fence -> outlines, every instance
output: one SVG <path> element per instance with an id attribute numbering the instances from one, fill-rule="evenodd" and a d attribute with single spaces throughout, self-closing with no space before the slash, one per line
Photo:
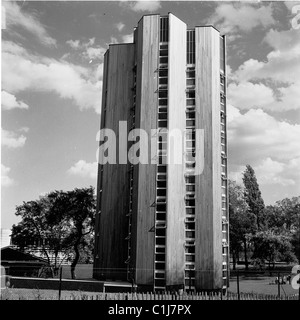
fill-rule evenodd
<path id="1" fill-rule="evenodd" d="M 196 293 L 189 293 L 177 294 L 165 292 L 166 293 L 132 293 L 128 292 L 120 293 L 99 293 L 95 294 L 78 292 L 61 296 L 52 293 L 51 295 L 43 293 L 43 290 L 32 290 L 32 292 L 26 293 L 13 293 L 11 289 L 6 289 L 1 292 L 1 300 L 119 300 L 152 301 L 173 300 L 171 301 L 192 300 L 298 300 L 298 295 L 283 296 L 258 294 L 246 293 L 240 293 L 240 295 L 231 293 L 224 295 L 220 293 L 206 293 L 202 292 Z"/>
<path id="2" fill-rule="evenodd" d="M 47 278 L 10 277 L 10 282 L 9 286 L 15 289 L 27 288 L 28 293 L 30 289 L 37 290 L 51 290 L 56 298 L 65 299 L 67 291 L 76 293 L 81 292 L 89 293 L 88 298 L 93 299 L 107 300 L 115 299 L 115 294 L 121 294 L 123 298 L 141 300 L 145 299 L 150 300 L 154 297 L 160 299 L 160 294 L 169 296 L 163 299 L 219 300 L 267 300 L 282 299 L 291 300 L 300 299 L 299 289 L 292 288 L 290 275 L 295 276 L 295 274 L 291 274 L 291 267 L 288 266 L 280 271 L 276 270 L 266 270 L 262 271 L 256 270 L 231 270 L 229 287 L 225 295 L 220 293 L 195 293 L 194 288 L 188 285 L 182 290 L 173 290 L 172 293 L 167 293 L 163 290 L 150 293 L 146 296 L 145 292 L 150 292 L 153 288 L 145 288 L 136 290 L 134 284 L 124 281 L 113 281 L 108 279 L 100 281 L 92 278 L 92 265 L 78 265 L 76 269 L 78 274 L 77 280 L 70 280 L 69 266 L 63 266 L 59 271 L 55 279 Z M 128 295 L 128 291 L 133 294 L 137 293 L 137 298 Z M 3 279 L 3 283 L 2 287 L 4 287 L 5 280 Z M 176 295 L 181 291 L 182 295 Z M 189 294 L 194 295 L 191 299 Z M 96 293 L 100 295 L 97 299 Z M 75 298 L 72 295 L 70 299 Z M 90 297 L 94 294 L 93 298 Z"/>

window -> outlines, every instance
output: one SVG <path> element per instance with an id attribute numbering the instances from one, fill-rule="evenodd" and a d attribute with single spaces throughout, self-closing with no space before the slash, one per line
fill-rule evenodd
<path id="1" fill-rule="evenodd" d="M 195 98 L 195 90 L 191 90 L 186 92 L 186 97 L 189 98 Z"/>
<path id="2" fill-rule="evenodd" d="M 187 120 L 186 122 L 186 126 L 189 127 L 195 126 L 195 120 Z"/>
<path id="3" fill-rule="evenodd" d="M 159 70 L 159 77 L 168 77 L 168 70 Z"/>
<path id="4" fill-rule="evenodd" d="M 195 206 L 195 199 L 187 199 L 185 200 L 186 206 Z"/>
<path id="5" fill-rule="evenodd" d="M 165 254 L 156 254 L 155 257 L 155 261 L 165 262 L 163 261 L 165 261 Z"/>
<path id="6" fill-rule="evenodd" d="M 189 192 L 194 192 L 195 190 L 195 185 L 186 185 L 186 191 Z"/>
<path id="7" fill-rule="evenodd" d="M 164 212 L 157 212 L 156 215 L 156 220 L 159 221 L 165 221 L 166 219 L 166 213 Z"/>
<path id="8" fill-rule="evenodd" d="M 195 176 L 189 176 L 187 177 L 186 178 L 186 183 L 189 183 L 194 184 L 195 182 Z"/>
<path id="9" fill-rule="evenodd" d="M 195 223 L 189 222 L 190 223 L 186 223 L 185 227 L 187 228 L 185 229 L 194 230 L 195 228 Z"/>
<path id="10" fill-rule="evenodd" d="M 187 79 L 186 81 L 186 85 L 189 86 L 194 86 L 195 84 L 195 79 Z"/>
<path id="11" fill-rule="evenodd" d="M 156 236 L 163 237 L 165 237 L 165 229 L 159 228 L 157 229 L 156 230 Z"/>
<path id="12" fill-rule="evenodd" d="M 157 189 L 157 196 L 162 197 L 166 197 L 166 189 Z"/>
<path id="13" fill-rule="evenodd" d="M 165 212 L 166 210 L 166 204 L 157 204 L 156 210 L 158 211 L 162 211 Z"/>
<path id="14" fill-rule="evenodd" d="M 220 37 L 220 67 L 221 71 L 225 72 L 225 57 L 224 42 L 224 38 L 222 37 Z"/>
<path id="15" fill-rule="evenodd" d="M 195 30 L 187 30 L 187 64 L 195 64 Z"/>
<path id="16" fill-rule="evenodd" d="M 168 17 L 161 17 L 160 20 L 160 42 L 168 42 Z"/>
<path id="17" fill-rule="evenodd" d="M 187 77 L 188 78 L 195 78 L 195 70 L 193 69 L 189 69 L 186 71 Z"/>
<path id="18" fill-rule="evenodd" d="M 164 166 L 157 166 L 157 172 L 162 173 L 166 173 L 167 169 L 166 166 L 162 165 Z"/>
<path id="19" fill-rule="evenodd" d="M 168 104 L 168 100 L 166 99 L 159 99 L 159 106 L 167 106 Z"/>
<path id="20" fill-rule="evenodd" d="M 168 84 L 168 78 L 159 78 L 159 83 L 160 85 L 164 85 Z"/>
<path id="21" fill-rule="evenodd" d="M 165 263 L 155 263 L 155 268 L 158 270 L 164 270 L 165 268 Z"/>
<path id="22" fill-rule="evenodd" d="M 193 208 L 186 208 L 186 214 L 189 215 L 194 215 L 195 213 L 195 209 Z"/>
<path id="23" fill-rule="evenodd" d="M 167 64 L 168 62 L 168 57 L 160 57 L 159 59 L 159 63 L 162 64 Z"/>
<path id="24" fill-rule="evenodd" d="M 186 231 L 185 234 L 186 238 L 195 238 L 195 231 Z"/>
<path id="25" fill-rule="evenodd" d="M 186 118 L 189 119 L 195 119 L 195 112 L 186 112 Z"/>

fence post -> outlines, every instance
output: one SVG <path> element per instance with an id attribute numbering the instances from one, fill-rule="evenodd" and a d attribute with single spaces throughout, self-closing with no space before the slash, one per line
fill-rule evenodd
<path id="1" fill-rule="evenodd" d="M 239 272 L 237 269 L 237 288 L 238 300 L 240 300 L 240 294 L 239 279 Z"/>
<path id="2" fill-rule="evenodd" d="M 59 284 L 59 301 L 61 298 L 61 294 L 62 280 L 62 268 L 60 265 L 60 269 Z"/>
<path id="3" fill-rule="evenodd" d="M 280 274 L 278 271 L 278 297 L 280 300 Z"/>

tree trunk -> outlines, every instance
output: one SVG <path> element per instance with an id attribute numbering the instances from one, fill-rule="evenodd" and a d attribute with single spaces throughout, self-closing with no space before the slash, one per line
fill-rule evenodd
<path id="1" fill-rule="evenodd" d="M 79 256 L 79 251 L 78 247 L 79 245 L 79 241 L 77 241 L 74 245 L 75 257 L 73 261 L 72 260 L 71 269 L 71 277 L 72 279 L 76 279 L 75 270 L 75 268 L 79 259 L 80 255 Z"/>
<path id="2" fill-rule="evenodd" d="M 244 244 L 244 252 L 245 266 L 245 270 L 248 270 L 248 265 L 247 250 L 247 244 L 246 239 L 243 240 Z"/>
<path id="3" fill-rule="evenodd" d="M 236 270 L 236 256 L 235 252 L 232 253 L 233 265 L 233 270 Z"/>

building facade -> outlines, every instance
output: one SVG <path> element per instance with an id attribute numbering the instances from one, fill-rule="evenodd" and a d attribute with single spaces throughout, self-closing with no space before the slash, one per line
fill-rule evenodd
<path id="1" fill-rule="evenodd" d="M 225 39 L 213 26 L 190 28 L 170 12 L 167 16 L 149 15 L 143 16 L 134 31 L 134 43 L 110 45 L 104 57 L 101 127 L 109 129 L 116 133 L 116 145 L 131 150 L 137 140 L 136 129 L 143 129 L 146 134 L 151 151 L 147 155 L 147 162 L 132 163 L 129 158 L 124 160 L 119 149 L 116 155 L 117 163 L 99 164 L 98 173 L 94 271 L 94 277 L 100 279 L 121 279 L 135 282 L 138 286 L 160 290 L 176 288 L 189 288 L 199 290 L 218 290 L 227 287 L 229 263 L 227 167 Z M 169 133 L 177 131 L 186 133 L 183 144 Z M 174 155 L 183 155 L 184 162 L 168 161 Z M 121 134 L 120 120 L 125 128 L 127 135 Z M 153 129 L 161 130 L 161 134 L 154 133 Z M 197 156 L 201 158 L 200 162 L 194 161 Z"/>

